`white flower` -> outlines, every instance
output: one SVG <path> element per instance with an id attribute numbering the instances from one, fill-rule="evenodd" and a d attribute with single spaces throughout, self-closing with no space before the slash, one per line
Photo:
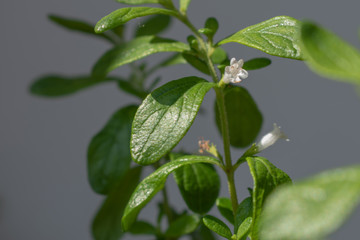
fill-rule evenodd
<path id="1" fill-rule="evenodd" d="M 231 82 L 232 83 L 238 83 L 247 78 L 248 76 L 248 72 L 244 69 L 242 67 L 244 63 L 243 59 L 241 59 L 238 61 L 237 62 L 235 58 L 232 58 L 230 62 L 230 66 L 225 67 L 224 77 L 223 78 L 223 82 L 227 84 Z"/>
<path id="2" fill-rule="evenodd" d="M 257 145 L 257 151 L 260 152 L 265 149 L 272 145 L 279 139 L 285 139 L 286 141 L 290 141 L 289 140 L 285 134 L 281 131 L 279 125 L 278 127 L 276 123 L 273 124 L 274 128 L 271 132 L 270 132 L 263 136 L 259 143 Z"/>

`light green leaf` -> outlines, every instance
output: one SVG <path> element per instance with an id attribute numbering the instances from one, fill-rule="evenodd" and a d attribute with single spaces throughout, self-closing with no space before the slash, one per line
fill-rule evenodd
<path id="1" fill-rule="evenodd" d="M 179 169 L 174 172 L 174 177 L 177 184 L 180 190 L 181 194 L 187 205 L 189 209 L 196 213 L 203 214 L 207 213 L 211 209 L 214 204 L 217 197 L 219 193 L 220 187 L 220 180 L 218 175 L 216 171 L 212 165 L 202 163 L 185 166 Z"/>
<path id="2" fill-rule="evenodd" d="M 239 228 L 245 220 L 246 219 L 253 216 L 253 208 L 252 197 L 247 197 L 249 198 L 245 198 L 239 205 L 236 213 L 234 227 L 236 234 Z"/>
<path id="3" fill-rule="evenodd" d="M 266 240 L 292 240 L 315 239 L 322 239 L 337 229 L 344 221 L 359 203 L 360 197 L 360 165 L 354 165 L 354 166 L 327 171 L 292 185 L 285 185 L 276 190 L 271 194 L 266 202 L 260 224 L 261 239 Z"/>
<path id="4" fill-rule="evenodd" d="M 171 223 L 169 227 L 165 233 L 165 236 L 171 238 L 175 238 L 194 232 L 199 225 L 200 223 L 200 217 L 197 215 L 193 214 L 191 215 L 184 215 L 178 218 L 173 222 Z"/>
<path id="5" fill-rule="evenodd" d="M 259 240 L 259 227 L 258 229 L 259 218 L 263 208 L 263 204 L 268 195 L 277 187 L 282 184 L 292 182 L 289 176 L 281 170 L 277 168 L 266 159 L 261 157 L 247 157 L 246 159 L 249 166 L 250 172 L 253 178 L 254 183 L 253 196 L 253 203 L 252 226 L 250 232 L 251 240 Z"/>
<path id="6" fill-rule="evenodd" d="M 163 165 L 150 175 L 143 180 L 137 187 L 133 193 L 126 207 L 124 215 L 122 220 L 122 224 L 124 231 L 128 230 L 135 221 L 139 212 L 164 186 L 167 178 L 169 174 L 179 168 L 189 164 L 200 163 L 209 163 L 213 164 L 220 165 L 220 162 L 216 159 L 210 157 L 202 156 L 185 156 L 176 160 Z"/>
<path id="7" fill-rule="evenodd" d="M 81 20 L 75 19 L 67 18 L 60 16 L 51 14 L 48 17 L 51 21 L 69 30 L 87 34 L 93 36 L 102 38 L 114 44 L 114 40 L 112 38 L 105 34 L 96 34 L 94 30 L 94 25 Z"/>
<path id="8" fill-rule="evenodd" d="M 153 91 L 143 102 L 136 113 L 132 128 L 132 134 L 130 147 L 133 159 L 137 163 L 145 165 L 154 163 L 171 150 L 184 136 L 192 124 L 194 120 L 205 95 L 214 85 L 214 83 L 210 83 L 198 77 L 188 77 L 172 81 Z"/>
<path id="9" fill-rule="evenodd" d="M 95 240 L 118 240 L 122 236 L 123 232 L 121 228 L 121 220 L 124 209 L 129 199 L 139 180 L 141 172 L 141 167 L 137 167 L 128 171 L 124 177 L 119 181 L 116 187 L 114 187 L 105 200 L 93 221 L 92 226 L 92 233 Z"/>
<path id="10" fill-rule="evenodd" d="M 219 47 L 217 48 L 215 48 L 214 51 L 211 56 L 211 60 L 212 60 L 214 64 L 218 64 L 222 63 L 227 59 L 227 55 L 226 51 Z"/>
<path id="11" fill-rule="evenodd" d="M 32 94 L 44 97 L 60 97 L 72 94 L 77 92 L 81 90 L 100 83 L 108 82 L 112 80 L 117 80 L 113 78 L 98 79 L 88 76 L 84 76 L 68 77 L 57 75 L 47 75 L 36 80 L 32 83 L 30 87 L 30 91 Z"/>
<path id="12" fill-rule="evenodd" d="M 299 42 L 299 35 L 301 22 L 293 18 L 286 16 L 278 16 L 255 25 L 250 26 L 220 41 L 217 45 L 222 45 L 230 42 L 234 42 L 258 49 L 271 55 L 288 58 L 299 59 L 300 61 L 303 57 Z"/>
<path id="13" fill-rule="evenodd" d="M 127 8 L 122 8 L 114 11 L 108 15 L 102 18 L 95 26 L 95 32 L 97 33 L 101 33 L 106 31 L 117 27 L 135 18 L 151 15 L 157 14 L 170 15 L 175 16 L 178 14 L 174 11 L 160 8 L 144 7 L 131 7 Z"/>
<path id="14" fill-rule="evenodd" d="M 205 226 L 219 235 L 228 239 L 230 239 L 232 236 L 231 230 L 229 228 L 226 224 L 219 219 L 215 217 L 210 215 L 207 215 L 203 217 L 203 222 Z"/>
<path id="15" fill-rule="evenodd" d="M 249 93 L 245 88 L 241 87 L 233 87 L 225 92 L 225 107 L 227 115 L 228 120 L 228 124 L 230 132 L 230 144 L 235 147 L 243 148 L 253 143 L 257 136 L 260 131 L 262 124 L 262 116 L 256 104 Z M 215 102 L 216 123 L 220 132 L 221 132 L 221 127 L 218 108 Z"/>
<path id="16" fill-rule="evenodd" d="M 171 20 L 171 17 L 167 15 L 156 15 L 149 18 L 145 21 L 141 23 L 140 24 L 136 31 L 135 35 L 136 37 L 148 35 L 156 35 L 162 32 L 167 29 L 170 24 Z"/>
<path id="17" fill-rule="evenodd" d="M 179 42 L 173 40 L 160 38 L 153 36 L 142 36 L 131 41 L 118 46 L 111 49 L 102 56 L 94 66 L 92 71 L 92 75 L 98 78 L 101 78 L 105 76 L 110 72 L 115 69 L 125 64 L 127 64 L 153 54 L 161 52 L 182 52 L 190 49 L 185 43 Z"/>
<path id="18" fill-rule="evenodd" d="M 157 231 L 155 227 L 149 223 L 144 221 L 138 221 L 134 223 L 129 230 L 130 233 L 134 235 L 156 235 L 157 233 Z"/>
<path id="19" fill-rule="evenodd" d="M 218 209 L 222 216 L 228 220 L 231 224 L 234 224 L 234 218 L 232 204 L 230 199 L 228 198 L 218 198 L 216 201 L 216 205 Z"/>
<path id="20" fill-rule="evenodd" d="M 243 66 L 244 69 L 249 71 L 250 70 L 255 70 L 260 69 L 266 67 L 271 64 L 271 60 L 267 58 L 253 58 L 255 59 L 251 59 L 245 62 Z"/>
<path id="21" fill-rule="evenodd" d="M 88 160 L 88 176 L 91 187 L 96 192 L 102 194 L 107 194 L 118 180 L 121 177 L 125 174 L 130 165 L 131 157 L 128 145 L 130 140 L 131 130 L 131 126 L 137 107 L 132 105 L 121 109 L 115 113 L 100 132 L 93 137 L 88 148 L 87 158 Z"/>
<path id="22" fill-rule="evenodd" d="M 302 25 L 301 32 L 301 37 L 307 65 L 315 72 L 326 77 L 334 79 L 347 80 L 353 83 L 360 84 L 360 52 L 356 49 L 332 33 L 312 23 L 306 22 Z"/>
<path id="23" fill-rule="evenodd" d="M 252 217 L 248 217 L 243 221 L 237 230 L 236 239 L 239 240 L 246 240 L 252 223 Z"/>
<path id="24" fill-rule="evenodd" d="M 192 0 L 180 0 L 180 11 L 185 14 L 187 11 L 189 5 L 191 1 Z"/>

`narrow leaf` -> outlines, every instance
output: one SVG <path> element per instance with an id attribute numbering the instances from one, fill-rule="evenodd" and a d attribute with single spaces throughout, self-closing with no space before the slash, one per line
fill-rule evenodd
<path id="1" fill-rule="evenodd" d="M 258 49 L 268 54 L 281 57 L 297 59 L 301 60 L 303 57 L 299 42 L 299 35 L 301 22 L 293 18 L 286 16 L 278 16 L 255 25 L 250 26 L 220 41 L 217 45 L 222 45 L 230 42 L 234 42 Z"/>
<path id="2" fill-rule="evenodd" d="M 246 147 L 254 142 L 261 128 L 263 119 L 261 113 L 258 108 L 256 104 L 249 93 L 245 88 L 241 87 L 233 87 L 225 92 L 225 105 L 228 121 L 230 132 L 230 144 L 235 147 L 243 148 Z M 218 108 L 215 102 L 216 123 L 220 132 L 221 132 L 221 127 Z"/>
<path id="3" fill-rule="evenodd" d="M 30 91 L 32 94 L 44 97 L 60 97 L 69 95 L 77 92 L 81 90 L 100 83 L 108 82 L 116 79 L 112 78 L 102 79 L 98 79 L 88 76 L 67 77 L 58 75 L 48 75 L 38 79 L 34 81 L 30 87 Z"/>
<path id="4" fill-rule="evenodd" d="M 154 36 L 142 36 L 131 41 L 111 49 L 102 56 L 94 66 L 92 71 L 92 75 L 100 78 L 105 77 L 108 73 L 117 68 L 125 64 L 127 64 L 153 54 L 161 52 L 181 52 L 189 50 L 188 46 L 184 43 L 168 39 L 159 38 Z"/>
<path id="5" fill-rule="evenodd" d="M 178 14 L 174 11 L 160 8 L 144 7 L 131 7 L 129 8 L 122 8 L 114 11 L 108 15 L 104 17 L 96 24 L 95 28 L 95 32 L 97 33 L 101 33 L 106 31 L 117 27 L 135 18 L 151 15 L 157 14 L 170 15 L 176 16 Z"/>
<path id="6" fill-rule="evenodd" d="M 236 212 L 234 228 L 236 233 L 242 223 L 248 218 L 253 216 L 253 206 L 252 197 L 247 197 L 249 198 L 244 199 L 239 205 Z"/>
<path id="7" fill-rule="evenodd" d="M 173 222 L 171 223 L 169 227 L 165 233 L 165 236 L 171 238 L 175 238 L 194 232 L 199 225 L 200 223 L 200 217 L 197 215 L 193 214 L 191 215 L 184 215 L 178 218 Z"/>
<path id="8" fill-rule="evenodd" d="M 228 198 L 218 198 L 216 201 L 216 205 L 218 209 L 222 216 L 228 220 L 231 224 L 234 224 L 234 218 L 232 204 L 230 199 Z"/>
<path id="9" fill-rule="evenodd" d="M 166 6 L 172 6 L 172 4 L 171 0 L 116 0 L 117 2 L 126 4 L 133 5 L 150 4 L 160 4 Z"/>
<path id="10" fill-rule="evenodd" d="M 324 239 L 329 234 L 335 231 L 353 211 L 355 207 L 359 204 L 360 196 L 360 165 L 357 165 L 349 167 L 327 171 L 292 185 L 286 185 L 281 187 L 271 194 L 266 202 L 261 221 L 260 229 L 261 231 L 261 239 L 266 240 L 285 240 Z"/>
<path id="11" fill-rule="evenodd" d="M 207 215 L 203 217 L 203 222 L 205 226 L 219 235 L 228 239 L 230 239 L 232 236 L 231 230 L 229 228 L 226 224 L 219 219 L 215 217 L 210 215 Z"/>
<path id="12" fill-rule="evenodd" d="M 81 20 L 76 19 L 66 18 L 61 16 L 55 15 L 52 14 L 47 17 L 53 22 L 69 30 L 87 34 L 93 36 L 102 38 L 114 44 L 114 40 L 109 37 L 108 35 L 104 34 L 96 34 L 94 30 L 94 25 Z"/>
<path id="13" fill-rule="evenodd" d="M 180 190 L 182 196 L 190 210 L 197 213 L 201 214 L 205 214 L 212 208 L 219 193 L 220 187 L 220 180 L 218 175 L 216 171 L 212 165 L 202 163 L 185 166 L 179 169 L 174 172 L 174 177 L 177 184 Z"/>
<path id="14" fill-rule="evenodd" d="M 118 86 L 119 88 L 123 90 L 123 91 L 135 96 L 140 97 L 138 98 L 143 99 L 147 96 L 148 92 L 141 90 L 137 89 L 130 81 L 120 80 L 118 82 L 117 80 Z"/>
<path id="15" fill-rule="evenodd" d="M 236 239 L 239 240 L 246 240 L 251 227 L 252 221 L 252 217 L 248 217 L 243 221 L 237 230 Z"/>
<path id="16" fill-rule="evenodd" d="M 135 221 L 139 212 L 164 186 L 167 178 L 169 174 L 179 168 L 189 164 L 200 163 L 209 163 L 219 165 L 219 161 L 213 158 L 204 156 L 185 156 L 176 160 L 163 165 L 150 175 L 143 180 L 137 187 L 133 193 L 126 207 L 124 215 L 122 219 L 122 224 L 124 231 L 128 230 Z"/>
<path id="17" fill-rule="evenodd" d="M 306 22 L 302 25 L 301 32 L 301 37 L 307 65 L 315 72 L 326 77 L 334 79 L 347 80 L 353 83 L 360 84 L 360 52 L 356 49 L 332 33 L 312 23 Z"/>
<path id="18" fill-rule="evenodd" d="M 271 64 L 271 60 L 267 58 L 254 58 L 249 60 L 244 63 L 243 68 L 247 70 L 255 70 L 260 69 L 266 67 Z"/>
<path id="19" fill-rule="evenodd" d="M 155 227 L 149 223 L 144 221 L 136 221 L 129 230 L 130 233 L 134 235 L 156 235 L 157 233 L 157 231 Z"/>
<path id="20" fill-rule="evenodd" d="M 209 71 L 208 67 L 204 61 L 198 57 L 187 53 L 183 53 L 182 55 L 183 57 L 187 62 L 188 63 L 196 69 L 203 73 L 208 75 L 210 74 Z"/>
<path id="21" fill-rule="evenodd" d="M 171 17 L 167 15 L 155 15 L 140 24 L 136 31 L 135 35 L 136 37 L 148 35 L 156 35 L 162 32 L 167 29 L 170 24 L 171 21 Z"/>
<path id="22" fill-rule="evenodd" d="M 96 192 L 102 194 L 107 194 L 118 180 L 128 170 L 131 161 L 131 157 L 128 145 L 130 140 L 131 130 L 131 126 L 133 118 L 138 107 L 132 105 L 121 109 L 114 114 L 102 130 L 93 137 L 88 148 L 87 158 L 88 160 L 88 176 L 91 187 Z"/>
<path id="23" fill-rule="evenodd" d="M 194 240 L 215 240 L 217 239 L 214 235 L 212 231 L 210 230 L 201 222 L 200 226 L 199 227 L 196 231 L 191 234 L 191 239 Z"/>
<path id="24" fill-rule="evenodd" d="M 128 171 L 124 177 L 120 180 L 115 188 L 110 192 L 93 221 L 92 226 L 92 233 L 95 240 L 118 240 L 122 236 L 123 232 L 121 228 L 121 220 L 124 209 L 129 199 L 139 180 L 141 172 L 141 167 L 137 167 L 132 169 Z"/>
<path id="25" fill-rule="evenodd" d="M 259 230 L 258 226 L 260 214 L 261 214 L 264 202 L 268 195 L 277 187 L 282 184 L 292 182 L 289 176 L 281 170 L 277 168 L 266 159 L 261 157 L 247 157 L 246 159 L 249 166 L 250 172 L 253 178 L 254 183 L 253 196 L 253 203 L 252 226 L 250 232 L 251 240 L 259 240 Z"/>
<path id="26" fill-rule="evenodd" d="M 136 113 L 132 128 L 132 135 L 130 147 L 133 159 L 137 163 L 145 165 L 154 163 L 171 150 L 184 136 L 192 124 L 194 120 L 205 95 L 214 85 L 198 77 L 187 77 L 181 79 L 172 81 L 153 91 L 143 102 Z"/>
<path id="27" fill-rule="evenodd" d="M 182 13 L 186 13 L 189 5 L 191 1 L 192 0 L 180 0 L 180 10 Z"/>

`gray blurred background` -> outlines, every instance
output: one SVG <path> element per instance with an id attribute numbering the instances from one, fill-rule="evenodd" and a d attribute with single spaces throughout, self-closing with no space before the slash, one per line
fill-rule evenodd
<path id="1" fill-rule="evenodd" d="M 87 181 L 86 166 L 86 150 L 91 137 L 102 128 L 112 113 L 121 107 L 138 100 L 120 92 L 114 84 L 104 84 L 65 98 L 47 99 L 31 96 L 28 91 L 29 84 L 36 78 L 47 73 L 61 73 L 69 76 L 88 73 L 94 63 L 110 46 L 105 42 L 78 34 L 73 34 L 48 21 L 46 15 L 52 13 L 87 20 L 94 23 L 106 14 L 123 6 L 110 0 L 45 0 L 23 1 L 1 0 L 0 5 L 1 31 L 0 46 L 0 239 L 5 240 L 35 239 L 40 240 L 91 239 L 89 227 L 93 216 L 103 198 L 91 191 Z M 296 180 L 312 175 L 322 170 L 359 163 L 360 109 L 360 99 L 354 86 L 322 78 L 309 71 L 303 62 L 268 56 L 260 51 L 233 43 L 225 46 L 231 57 L 249 59 L 255 57 L 269 57 L 273 62 L 271 66 L 258 71 L 252 71 L 242 85 L 250 91 L 264 116 L 264 123 L 260 136 L 271 130 L 274 122 L 278 123 L 290 138 L 291 142 L 280 142 L 261 154 Z M 325 1 L 307 1 L 193 0 L 190 6 L 189 15 L 195 25 L 200 29 L 208 16 L 216 16 L 220 23 L 220 29 L 215 37 L 216 41 L 245 27 L 279 15 L 287 15 L 300 19 L 311 19 L 330 29 L 355 46 L 360 47 L 357 32 L 360 22 L 359 14 L 360 4 L 359 0 Z M 211 140 L 221 149 L 222 145 L 221 138 L 214 126 L 213 108 L 214 92 L 210 91 L 203 102 L 204 113 L 198 116 L 186 137 L 180 143 L 180 147 L 195 152 L 199 136 Z M 358 239 L 359 234 L 360 210 L 358 209 L 339 231 L 329 239 Z M 188 66 L 174 66 L 164 70 L 161 75 L 164 82 L 191 75 L 205 76 Z M 246 188 L 253 185 L 246 164 L 238 171 L 236 182 L 240 200 L 248 195 Z M 175 20 L 172 28 L 163 35 L 183 41 L 190 32 Z M 170 201 L 179 211 L 185 206 L 170 176 Z M 156 197 L 149 207 L 141 212 L 140 218 L 154 220 Z M 221 195 L 228 196 L 226 183 L 223 179 Z M 131 26 L 141 26 L 141 20 L 132 20 Z M 242 152 L 233 148 L 233 158 L 238 157 Z M 167 54 L 159 54 L 152 59 L 159 60 Z M 125 66 L 116 72 L 122 74 L 127 71 Z M 131 235 L 123 239 L 135 239 Z M 218 214 L 214 208 L 211 214 Z"/>

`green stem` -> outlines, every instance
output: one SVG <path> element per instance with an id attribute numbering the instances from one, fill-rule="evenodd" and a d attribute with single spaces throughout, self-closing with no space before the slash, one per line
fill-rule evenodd
<path id="1" fill-rule="evenodd" d="M 173 219 L 173 215 L 171 210 L 169 204 L 167 193 L 167 191 L 165 185 L 162 191 L 163 195 L 163 197 L 164 211 L 167 217 L 169 225 L 172 223 Z"/>
<path id="2" fill-rule="evenodd" d="M 217 105 L 219 109 L 219 116 L 221 124 L 224 148 L 225 158 L 225 172 L 227 176 L 228 182 L 228 186 L 234 214 L 235 215 L 237 209 L 238 203 L 236 190 L 234 178 L 234 173 L 231 160 L 230 141 L 228 122 L 225 106 L 225 101 L 224 92 L 222 87 L 215 87 Z M 178 19 L 191 29 L 198 41 L 203 54 L 211 76 L 214 82 L 218 84 L 219 79 L 217 74 L 213 63 L 210 57 L 210 53 L 209 48 L 202 37 L 197 30 L 192 24 L 189 20 L 186 15 L 182 14 L 179 11 Z"/>

